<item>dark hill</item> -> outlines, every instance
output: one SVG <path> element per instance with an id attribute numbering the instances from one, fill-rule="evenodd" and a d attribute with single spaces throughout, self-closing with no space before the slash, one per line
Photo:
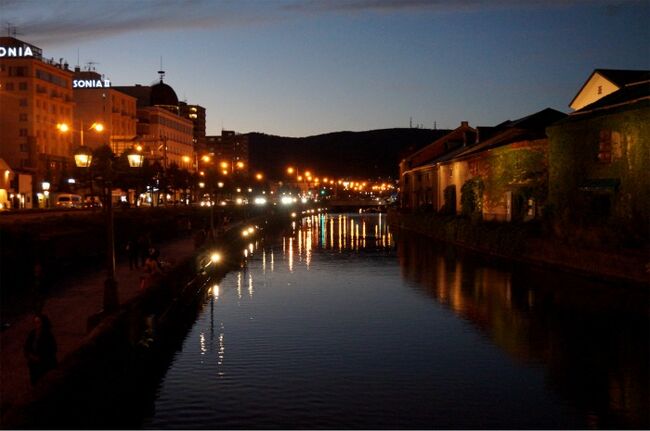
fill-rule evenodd
<path id="1" fill-rule="evenodd" d="M 248 133 L 251 170 L 259 170 L 265 172 L 270 178 L 277 179 L 282 178 L 287 167 L 293 166 L 303 169 L 311 169 L 319 175 L 345 176 L 366 178 L 387 177 L 397 178 L 399 170 L 399 161 L 406 155 L 430 143 L 449 132 L 449 130 L 442 130 L 399 128 L 357 132 L 338 132 L 299 138 L 282 137 L 257 133 Z"/>

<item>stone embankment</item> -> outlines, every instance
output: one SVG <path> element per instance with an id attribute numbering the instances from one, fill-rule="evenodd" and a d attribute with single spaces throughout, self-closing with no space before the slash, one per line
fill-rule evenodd
<path id="1" fill-rule="evenodd" d="M 563 243 L 556 239 L 532 233 L 525 226 L 502 223 L 474 223 L 467 219 L 429 214 L 405 214 L 394 211 L 390 213 L 388 219 L 393 228 L 408 230 L 445 242 L 450 243 L 484 254 L 499 258 L 568 271 L 609 281 L 646 286 L 650 285 L 650 252 L 646 250 L 601 249 L 589 248 Z"/>
<path id="2" fill-rule="evenodd" d="M 60 292 L 46 301 L 43 311 L 50 317 L 59 348 L 59 365 L 31 388 L 22 348 L 31 326 L 32 315 L 25 315 L 0 334 L 2 393 L 2 419 L 0 423 L 1 428 L 140 428 L 138 421 L 143 408 L 142 399 L 151 398 L 141 392 L 156 386 L 141 380 L 157 378 L 152 372 L 161 362 L 162 353 L 175 350 L 184 333 L 195 317 L 209 292 L 206 286 L 217 281 L 230 270 L 239 267 L 244 246 L 240 228 L 244 223 L 235 223 L 224 233 L 197 250 L 191 236 L 171 241 L 161 246 L 161 258 L 173 264 L 158 281 L 145 289 L 140 288 L 141 271 L 129 269 L 127 262 L 118 263 L 116 274 L 121 305 L 117 311 L 105 314 L 97 313 L 101 308 L 104 277 L 102 272 L 70 278 Z M 219 250 L 225 258 L 217 265 L 206 265 L 213 250 Z M 88 399 L 98 401 L 93 411 L 80 411 L 79 406 L 88 405 Z M 264 224 L 264 220 L 249 220 L 248 223 Z M 116 405 L 121 411 L 113 411 Z"/>

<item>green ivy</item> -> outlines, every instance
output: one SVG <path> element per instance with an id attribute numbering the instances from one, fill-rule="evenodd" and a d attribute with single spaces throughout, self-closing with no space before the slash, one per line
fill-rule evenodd
<path id="1" fill-rule="evenodd" d="M 650 102 L 636 104 L 636 109 L 622 108 L 607 115 L 576 117 L 569 121 L 563 121 L 547 129 L 549 137 L 549 202 L 554 210 L 556 233 L 567 238 L 575 237 L 580 230 L 575 226 L 588 226 L 592 229 L 600 229 L 608 237 L 615 231 L 619 242 L 648 243 L 650 227 L 650 120 Z M 615 179 L 619 184 L 616 190 L 603 190 L 602 194 L 607 193 L 611 200 L 611 212 L 606 220 L 599 219 L 594 211 L 592 195 L 579 189 L 586 180 Z M 599 142 L 603 131 L 607 133 L 616 132 L 620 137 L 620 157 L 614 157 L 610 163 L 598 162 Z"/>

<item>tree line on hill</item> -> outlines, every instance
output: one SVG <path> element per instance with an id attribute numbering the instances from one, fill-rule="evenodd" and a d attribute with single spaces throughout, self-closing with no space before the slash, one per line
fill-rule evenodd
<path id="1" fill-rule="evenodd" d="M 252 170 L 265 172 L 268 178 L 281 179 L 285 176 L 287 166 L 293 166 L 300 170 L 310 170 L 319 175 L 329 175 L 337 177 L 376 178 L 397 178 L 399 173 L 399 163 L 402 158 L 447 134 L 450 130 L 440 130 L 409 128 L 396 128 L 357 132 L 337 132 L 298 138 L 277 136 L 258 133 L 247 133 L 249 144 L 249 162 Z"/>

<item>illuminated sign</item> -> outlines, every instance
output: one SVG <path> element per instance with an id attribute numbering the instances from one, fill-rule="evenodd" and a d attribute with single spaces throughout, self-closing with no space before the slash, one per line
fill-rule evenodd
<path id="1" fill-rule="evenodd" d="M 83 79 L 73 80 L 73 88 L 109 88 L 111 85 L 109 80 L 101 80 L 89 79 L 81 80 Z"/>
<path id="2" fill-rule="evenodd" d="M 0 46 L 0 57 L 29 57 L 33 56 L 33 52 L 29 46 L 21 47 L 8 47 Z"/>

